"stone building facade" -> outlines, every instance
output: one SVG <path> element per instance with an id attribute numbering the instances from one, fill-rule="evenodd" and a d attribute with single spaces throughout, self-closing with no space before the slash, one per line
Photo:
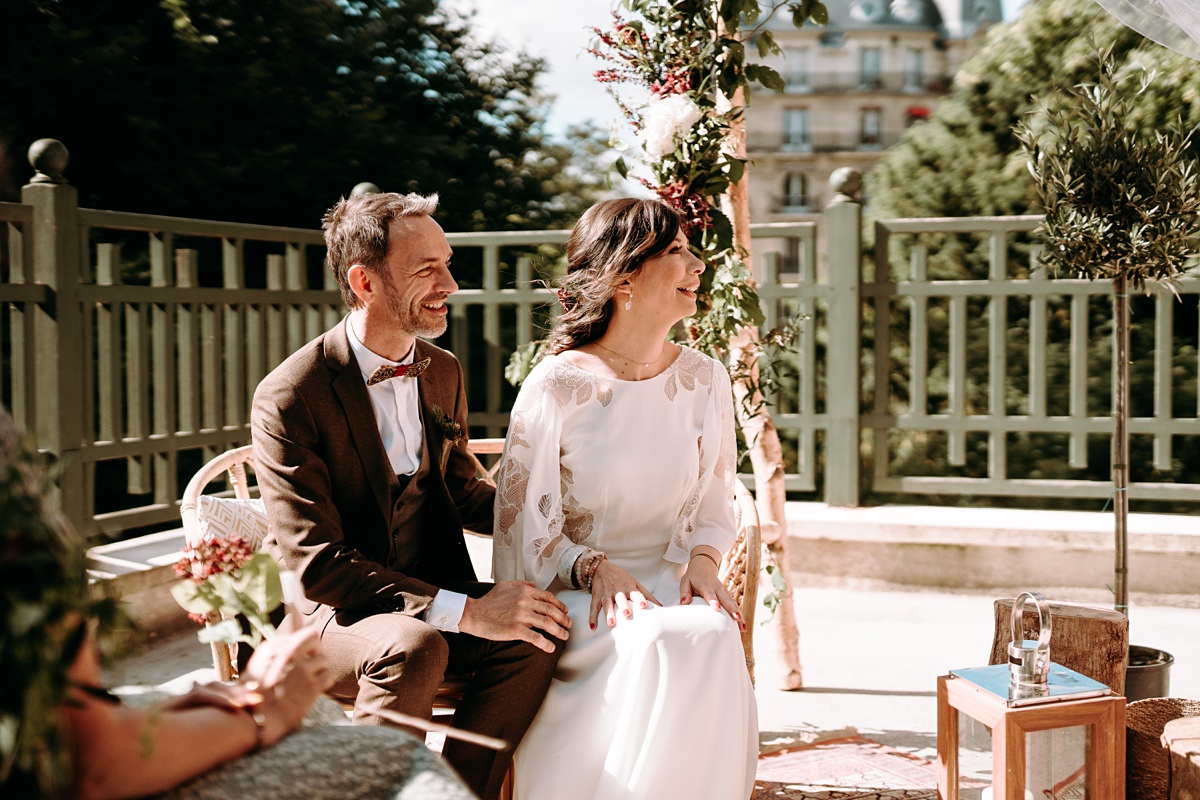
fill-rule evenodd
<path id="1" fill-rule="evenodd" d="M 838 167 L 851 167 L 866 174 L 885 148 L 897 141 L 903 129 L 924 121 L 948 91 L 957 68 L 980 44 L 986 27 L 1002 20 L 1001 0 L 825 0 L 830 19 L 826 28 L 809 24 L 797 31 L 783 9 L 767 24 L 784 54 L 763 59 L 783 76 L 787 87 L 782 94 L 758 88 L 751 96 L 747 114 L 747 148 L 751 163 L 751 217 L 756 223 L 808 220 L 830 200 L 829 176 Z"/>

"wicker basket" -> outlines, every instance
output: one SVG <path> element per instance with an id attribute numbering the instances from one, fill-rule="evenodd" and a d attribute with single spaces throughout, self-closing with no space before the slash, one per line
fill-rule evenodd
<path id="1" fill-rule="evenodd" d="M 1169 787 L 1169 753 L 1160 740 L 1166 723 L 1181 717 L 1200 715 L 1200 701 L 1176 698 L 1149 698 L 1129 703 L 1126 710 L 1127 735 L 1126 800 L 1167 800 Z"/>

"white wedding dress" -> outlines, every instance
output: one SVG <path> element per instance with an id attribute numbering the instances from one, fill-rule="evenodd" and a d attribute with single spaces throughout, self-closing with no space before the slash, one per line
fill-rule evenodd
<path id="1" fill-rule="evenodd" d="M 556 355 L 544 359 L 525 381 L 513 411 L 497 491 L 494 568 L 496 579 L 523 579 L 553 590 L 568 607 L 573 622 L 566 649 L 543 706 L 516 753 L 516 797 L 520 800 L 743 800 L 751 795 L 757 756 L 757 712 L 736 622 L 699 599 L 689 606 L 679 606 L 679 582 L 693 547 L 708 543 L 723 553 L 733 540 L 732 481 L 736 479 L 732 399 L 728 374 L 720 363 L 684 347 L 672 365 L 656 377 L 636 382 L 609 378 L 575 367 Z M 574 542 L 601 551 L 650 590 L 665 607 L 638 610 L 609 629 L 602 616 L 594 631 L 588 625 L 590 594 L 568 588 L 556 577 L 563 552 Z"/>

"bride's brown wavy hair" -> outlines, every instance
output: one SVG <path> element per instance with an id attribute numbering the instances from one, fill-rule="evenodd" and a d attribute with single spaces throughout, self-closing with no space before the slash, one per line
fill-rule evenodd
<path id="1" fill-rule="evenodd" d="M 600 338 L 606 331 L 613 314 L 614 297 L 618 286 L 630 275 L 637 273 L 647 260 L 665 251 L 674 240 L 683 222 L 676 211 L 659 200 L 623 198 L 600 202 L 587 210 L 576 224 L 567 242 L 567 272 L 560 282 L 559 297 L 564 307 L 551 334 L 547 352 L 553 354 L 576 348 Z"/>

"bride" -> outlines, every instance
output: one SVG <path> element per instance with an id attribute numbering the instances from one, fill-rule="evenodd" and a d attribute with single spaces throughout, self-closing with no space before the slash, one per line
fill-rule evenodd
<path id="1" fill-rule="evenodd" d="M 678 214 L 658 200 L 618 199 L 589 208 L 574 228 L 567 245 L 568 270 L 558 294 L 564 306 L 545 357 L 525 381 L 513 410 L 497 487 L 494 568 L 496 580 L 521 579 L 554 591 L 567 606 L 575 623 L 545 702 L 515 755 L 516 796 L 522 800 L 650 798 L 738 800 L 751 795 L 757 755 L 757 712 L 738 632 L 744 626 L 737 606 L 717 577 L 719 559 L 734 537 L 735 439 L 730 381 L 722 363 L 666 339 L 673 325 L 696 312 L 696 292 L 705 265 L 691 253 Z"/>

